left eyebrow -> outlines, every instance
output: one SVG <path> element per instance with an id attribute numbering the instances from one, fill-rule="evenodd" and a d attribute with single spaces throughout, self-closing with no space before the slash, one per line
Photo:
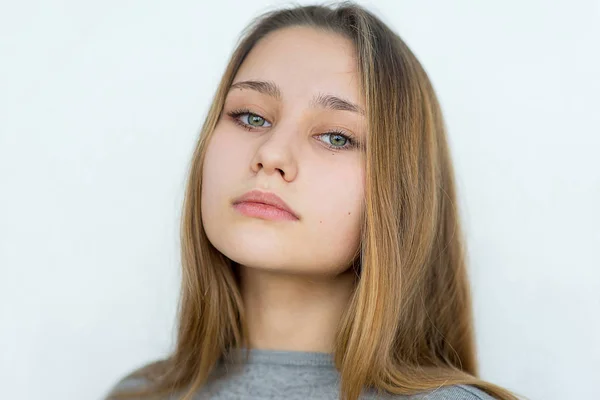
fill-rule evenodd
<path id="1" fill-rule="evenodd" d="M 318 94 L 310 102 L 311 106 L 330 110 L 347 111 L 355 112 L 365 116 L 365 112 L 361 107 L 356 104 L 337 96 L 329 94 Z M 277 100 L 281 100 L 282 96 L 282 92 L 278 85 L 271 81 L 265 81 L 249 80 L 233 83 L 230 88 L 230 91 L 234 89 L 248 89 L 256 91 L 263 94 L 269 95 Z"/>
<path id="2" fill-rule="evenodd" d="M 319 106 L 319 107 L 332 110 L 349 111 L 358 113 L 365 116 L 364 110 L 356 104 L 349 101 L 343 99 L 337 96 L 328 94 L 319 94 L 310 102 L 314 106 Z"/>

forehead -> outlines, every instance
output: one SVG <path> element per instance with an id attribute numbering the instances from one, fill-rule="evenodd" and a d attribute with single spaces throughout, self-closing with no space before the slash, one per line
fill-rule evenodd
<path id="1" fill-rule="evenodd" d="M 258 42 L 248 55 L 244 61 L 235 77 L 234 82 L 246 80 L 269 80 L 274 82 L 281 88 L 284 99 L 288 99 L 311 97 L 314 93 L 321 92 L 332 93 L 361 104 L 356 58 L 353 43 L 342 35 L 308 27 L 292 27 L 278 30 L 269 34 Z"/>

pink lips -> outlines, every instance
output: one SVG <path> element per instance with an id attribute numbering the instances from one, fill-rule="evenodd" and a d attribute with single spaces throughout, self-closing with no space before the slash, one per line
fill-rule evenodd
<path id="1" fill-rule="evenodd" d="M 253 190 L 237 198 L 233 203 L 233 207 L 239 212 L 248 216 L 271 220 L 299 220 L 297 214 L 278 196 L 272 193 Z"/>

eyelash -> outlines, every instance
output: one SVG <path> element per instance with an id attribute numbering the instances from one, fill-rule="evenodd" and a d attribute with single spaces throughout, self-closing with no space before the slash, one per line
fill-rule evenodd
<path id="1" fill-rule="evenodd" d="M 346 150 L 359 147 L 353 135 L 349 133 L 342 130 L 336 128 L 332 130 L 325 132 L 317 136 L 332 135 L 338 135 L 343 137 L 347 140 L 347 145 L 343 147 L 335 146 L 329 144 L 325 142 L 322 142 L 330 149 L 336 151 L 342 150 Z M 247 109 L 237 109 L 227 113 L 227 115 L 231 117 L 234 123 L 247 130 L 247 132 L 259 127 L 253 127 L 243 122 L 238 119 L 241 115 L 249 114 L 257 116 L 267 121 L 264 117 Z"/>

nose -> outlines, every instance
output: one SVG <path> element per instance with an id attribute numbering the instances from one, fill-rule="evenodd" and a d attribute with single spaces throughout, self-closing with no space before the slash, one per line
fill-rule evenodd
<path id="1" fill-rule="evenodd" d="M 294 180 L 297 174 L 297 162 L 294 151 L 293 135 L 288 132 L 283 132 L 280 130 L 272 129 L 265 138 L 258 146 L 251 162 L 252 171 L 256 174 L 262 172 L 269 175 L 279 174 L 285 181 L 290 182 Z"/>

